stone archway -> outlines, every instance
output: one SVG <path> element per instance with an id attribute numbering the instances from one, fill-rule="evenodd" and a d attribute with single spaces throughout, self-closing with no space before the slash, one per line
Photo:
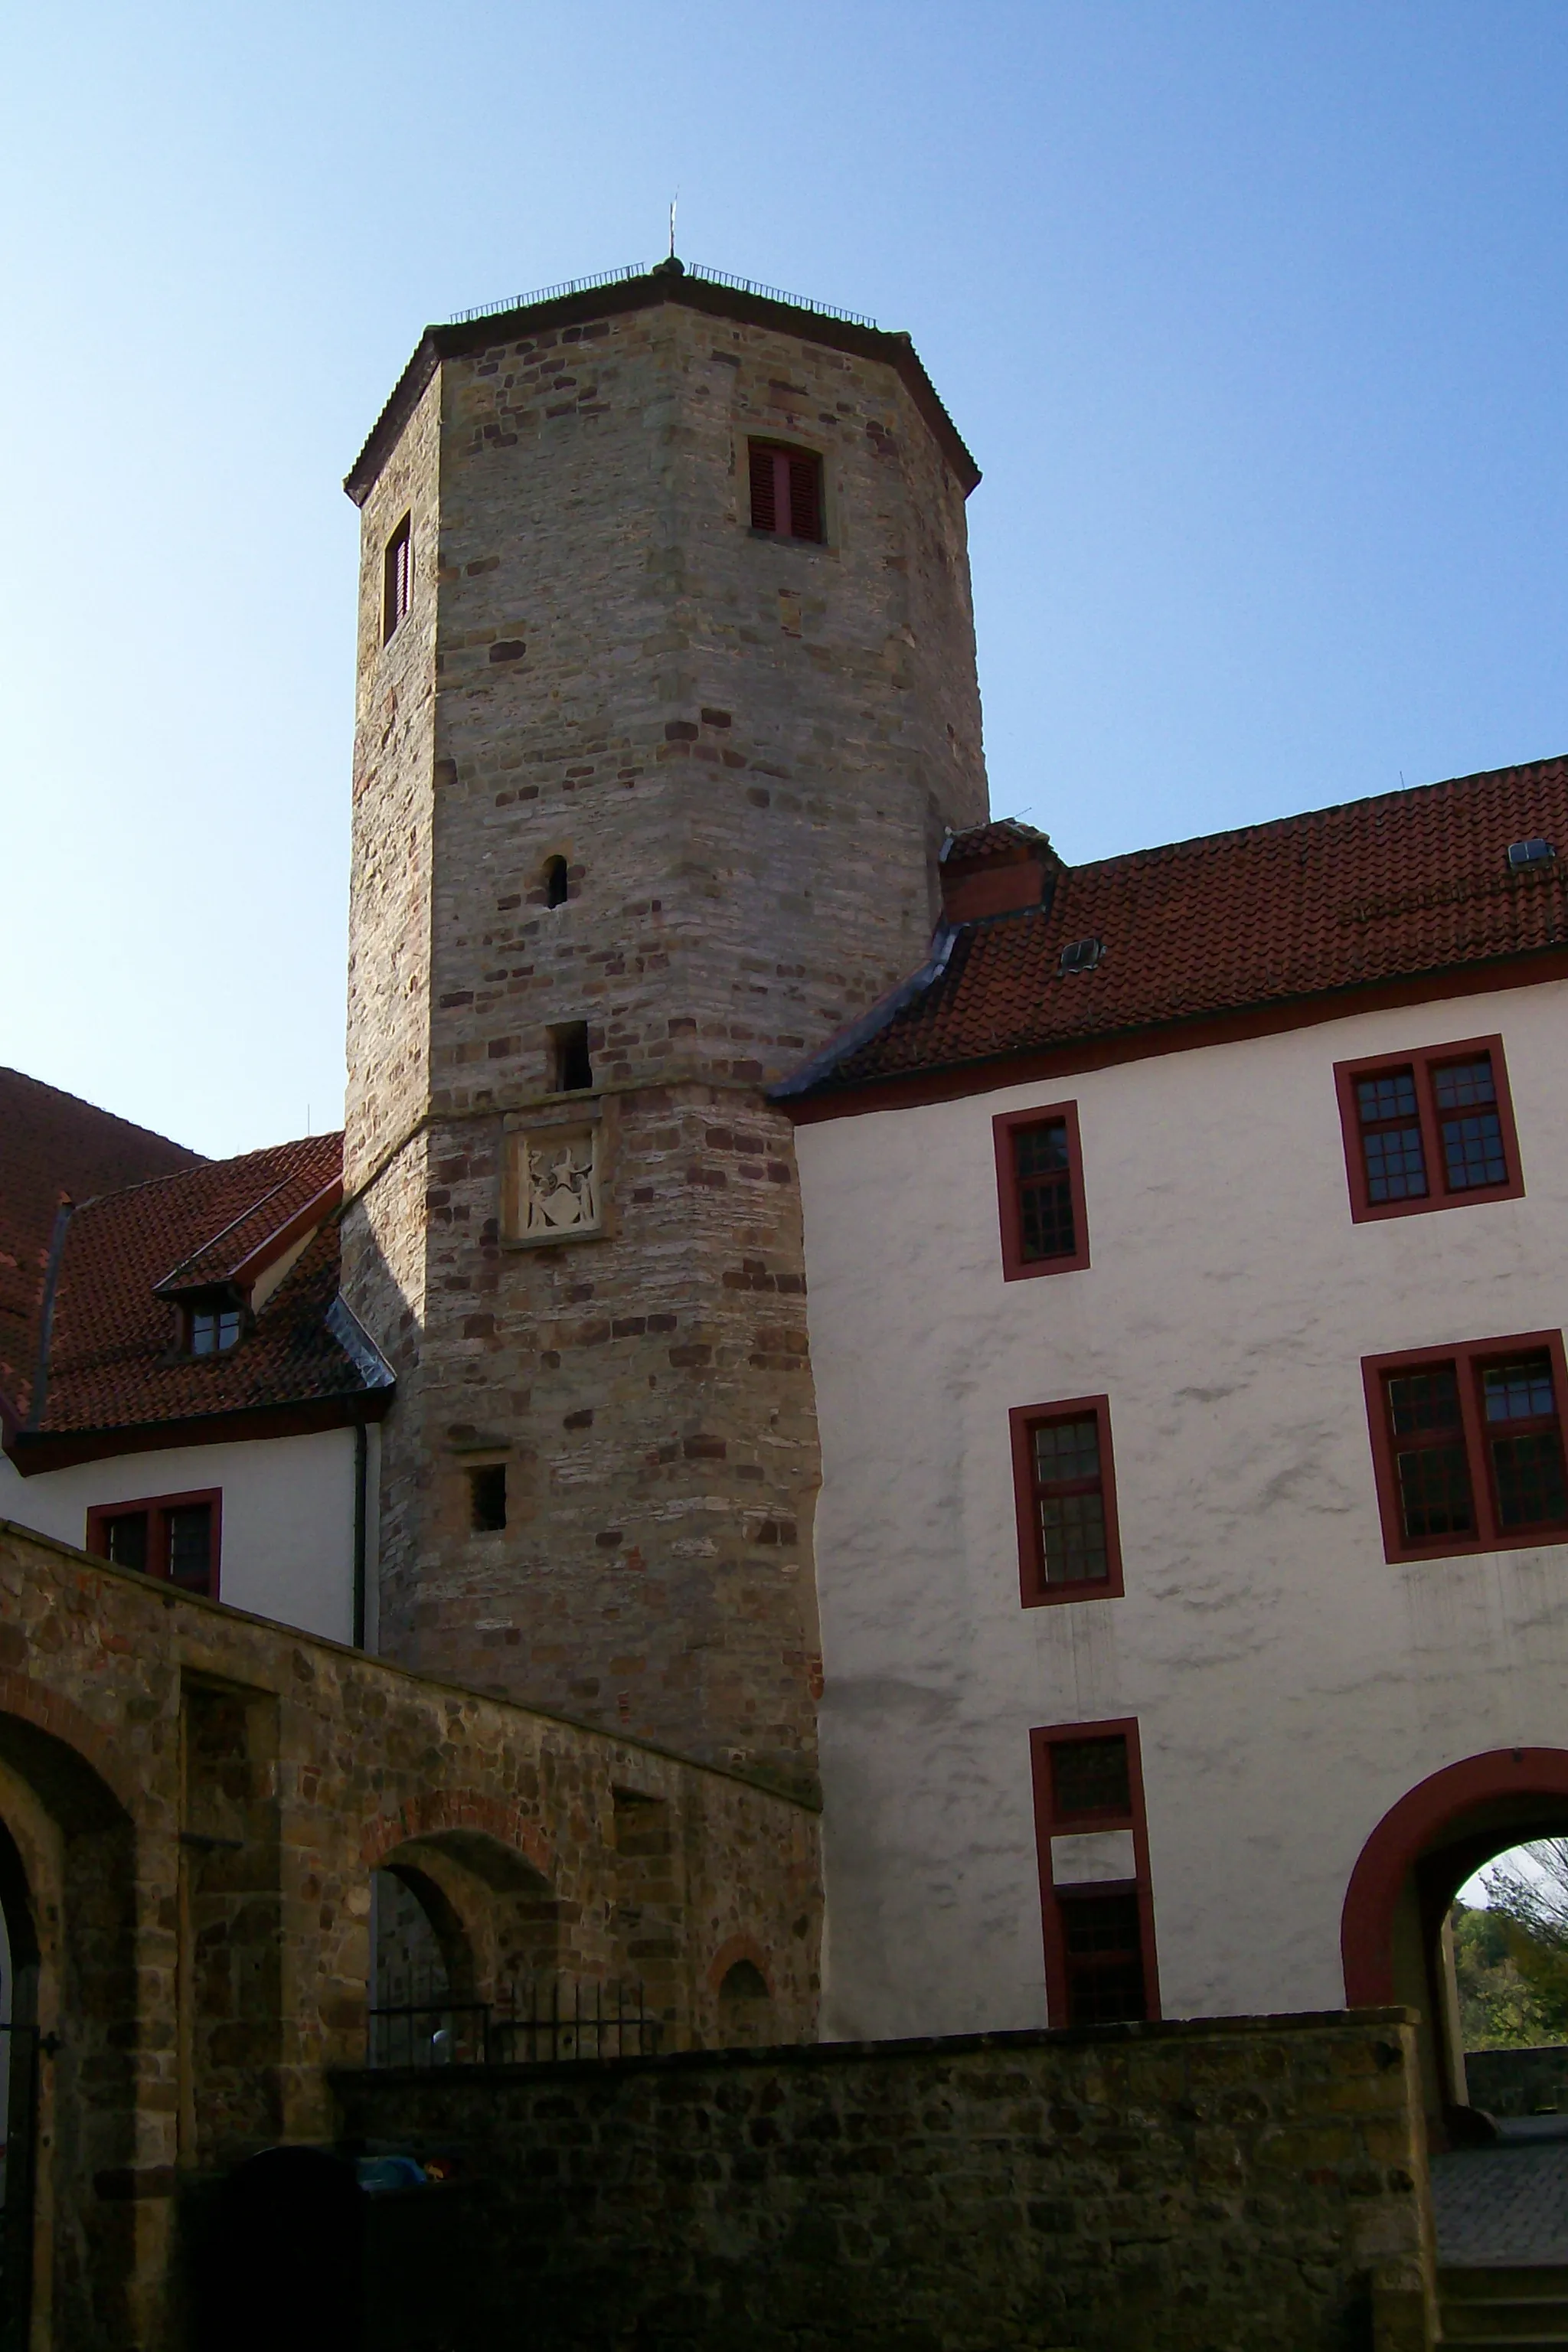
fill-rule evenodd
<path id="1" fill-rule="evenodd" d="M 1467 2104 L 1462 2055 L 1440 1948 L 1444 1923 L 1459 1886 L 1497 1853 L 1532 1839 L 1568 1834 L 1568 1750 L 1521 1748 L 1492 1751 L 1452 1764 L 1426 1779 L 1391 1808 L 1369 1836 L 1352 1871 L 1342 1915 L 1342 1954 L 1347 2002 L 1354 2008 L 1405 2003 L 1419 2011 L 1423 2092 L 1435 2144 L 1445 2144 Z"/>

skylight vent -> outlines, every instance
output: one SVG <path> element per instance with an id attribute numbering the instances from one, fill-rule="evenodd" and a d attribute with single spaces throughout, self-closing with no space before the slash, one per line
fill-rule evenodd
<path id="1" fill-rule="evenodd" d="M 1507 856 L 1510 869 L 1517 870 L 1543 864 L 1554 860 L 1556 853 L 1553 845 L 1544 838 L 1536 837 L 1514 842 L 1509 845 Z"/>
<path id="2" fill-rule="evenodd" d="M 1061 950 L 1058 971 L 1062 975 L 1089 971 L 1097 966 L 1103 955 L 1103 940 L 1098 937 L 1090 937 L 1066 943 Z"/>

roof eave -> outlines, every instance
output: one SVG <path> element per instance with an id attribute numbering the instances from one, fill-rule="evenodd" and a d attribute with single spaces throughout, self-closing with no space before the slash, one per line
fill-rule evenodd
<path id="1" fill-rule="evenodd" d="M 345 493 L 363 508 L 387 458 L 443 359 L 558 326 L 568 326 L 672 302 L 744 323 L 767 326 L 889 365 L 900 374 L 967 498 L 982 478 L 979 468 L 939 396 L 908 334 L 861 326 L 807 308 L 743 292 L 690 275 L 674 276 L 660 271 L 465 321 L 427 327 L 343 482 Z"/>

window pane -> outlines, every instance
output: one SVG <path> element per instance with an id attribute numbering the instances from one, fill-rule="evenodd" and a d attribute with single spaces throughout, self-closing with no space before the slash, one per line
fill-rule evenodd
<path id="1" fill-rule="evenodd" d="M 1550 1359 L 1544 1351 L 1500 1365 L 1487 1367 L 1483 1373 L 1483 1390 L 1487 1420 L 1495 1422 L 1550 1416 L 1554 1412 L 1554 1397 Z"/>
<path id="2" fill-rule="evenodd" d="M 1419 1126 L 1376 1129 L 1363 1136 L 1369 1200 L 1374 1203 L 1425 1197 L 1428 1190 Z"/>
<path id="3" fill-rule="evenodd" d="M 1489 1055 L 1484 1055 L 1477 1060 L 1438 1067 L 1432 1074 L 1435 1097 L 1439 1109 L 1461 1108 L 1495 1103 L 1496 1092 Z"/>
<path id="4" fill-rule="evenodd" d="M 1021 1180 L 1049 1175 L 1068 1170 L 1069 1162 L 1066 1120 L 1051 1120 L 1038 1126 L 1016 1129 L 1013 1134 L 1016 1171 Z"/>
<path id="5" fill-rule="evenodd" d="M 1506 1182 L 1509 1173 L 1501 1137 L 1500 1118 L 1496 1111 L 1483 1111 L 1471 1116 L 1442 1120 L 1441 1127 L 1447 1184 L 1450 1192 Z"/>
<path id="6" fill-rule="evenodd" d="M 238 1339 L 240 1330 L 240 1317 L 237 1310 L 222 1312 L 217 1318 L 217 1348 L 220 1352 L 234 1347 Z"/>
<path id="7" fill-rule="evenodd" d="M 1070 1180 L 1064 1175 L 1049 1182 L 1023 1185 L 1019 1195 L 1021 1254 L 1026 1262 L 1077 1255 Z"/>
<path id="8" fill-rule="evenodd" d="M 1435 1365 L 1418 1371 L 1388 1376 L 1386 1385 L 1394 1433 L 1403 1434 L 1435 1430 L 1458 1430 L 1461 1423 L 1456 1369 L 1452 1362 Z"/>
<path id="9" fill-rule="evenodd" d="M 196 1355 L 205 1355 L 215 1352 L 216 1345 L 216 1318 L 209 1312 L 195 1312 L 191 1319 L 191 1339 L 192 1352 Z"/>
<path id="10" fill-rule="evenodd" d="M 1559 1434 L 1553 1430 L 1492 1439 L 1491 1447 L 1501 1525 L 1508 1528 L 1561 1523 L 1568 1515 L 1568 1493 L 1564 1485 L 1563 1451 Z"/>
<path id="11" fill-rule="evenodd" d="M 1060 1906 L 1067 1950 L 1069 2024 L 1083 2025 L 1141 2020 L 1146 2014 L 1138 1900 L 1133 1895 L 1108 1895 L 1063 1900 Z"/>
<path id="12" fill-rule="evenodd" d="M 1070 1420 L 1037 1424 L 1033 1431 L 1037 1478 L 1041 1485 L 1098 1477 L 1100 1471 L 1097 1417 L 1092 1414 Z"/>
<path id="13" fill-rule="evenodd" d="M 1115 1735 L 1095 1738 L 1056 1741 L 1050 1747 L 1053 1820 L 1059 1821 L 1091 1812 L 1131 1813 L 1131 1801 L 1128 1747 L 1125 1736 Z"/>
<path id="14" fill-rule="evenodd" d="M 1473 1532 L 1474 1522 L 1468 1470 L 1462 1442 L 1407 1448 L 1396 1454 L 1402 1521 L 1406 1540 L 1422 1541 L 1450 1535 L 1467 1535 Z"/>
<path id="15" fill-rule="evenodd" d="M 1416 1099 L 1413 1071 L 1407 1068 L 1359 1079 L 1355 1084 L 1360 1115 L 1363 1124 L 1384 1119 L 1414 1118 L 1416 1112 Z"/>
<path id="16" fill-rule="evenodd" d="M 169 1512 L 169 1570 L 172 1580 L 183 1589 L 205 1594 L 210 1591 L 211 1549 L 211 1505 L 204 1504 L 179 1507 Z"/>
<path id="17" fill-rule="evenodd" d="M 1102 1497 L 1097 1491 L 1085 1494 L 1041 1497 L 1039 1507 L 1046 1580 L 1050 1583 L 1106 1580 L 1109 1572 Z"/>
<path id="18" fill-rule="evenodd" d="M 106 1523 L 107 1556 L 111 1562 L 126 1569 L 145 1571 L 147 1564 L 148 1516 L 144 1511 L 116 1516 Z"/>

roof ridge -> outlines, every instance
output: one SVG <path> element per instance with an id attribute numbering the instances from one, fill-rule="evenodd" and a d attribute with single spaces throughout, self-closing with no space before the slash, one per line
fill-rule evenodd
<path id="1" fill-rule="evenodd" d="M 239 1165 L 242 1161 L 296 1148 L 299 1144 L 342 1139 L 343 1129 L 323 1131 L 322 1135 L 294 1139 L 283 1143 L 261 1147 L 224 1159 L 202 1159 L 193 1167 L 169 1171 L 164 1175 L 142 1179 L 108 1192 L 96 1194 L 72 1205 L 79 1212 L 161 1185 L 185 1181 L 201 1173 L 214 1173 Z"/>
<path id="2" fill-rule="evenodd" d="M 1341 801 L 1212 833 L 1150 845 L 1066 867 L 1068 875 L 1079 876 L 1131 864 L 1141 858 L 1152 858 L 1177 851 L 1218 846 L 1287 831 L 1293 826 L 1352 811 L 1375 808 L 1381 803 L 1406 805 L 1412 801 L 1473 784 L 1496 782 L 1568 763 L 1568 751 L 1528 761 Z"/>
<path id="3" fill-rule="evenodd" d="M 209 1164 L 203 1154 L 172 1138 L 72 1092 L 38 1078 L 13 1066 L 0 1065 L 0 1080 L 12 1078 L 65 1103 L 73 1105 L 132 1133 L 176 1150 L 188 1151 L 195 1165 Z M 189 1170 L 174 1172 L 188 1173 Z"/>

